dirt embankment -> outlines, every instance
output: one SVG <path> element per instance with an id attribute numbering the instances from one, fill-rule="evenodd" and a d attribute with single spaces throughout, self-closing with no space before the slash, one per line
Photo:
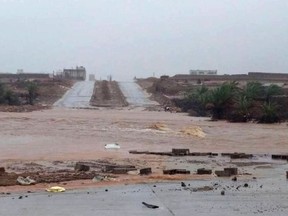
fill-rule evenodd
<path id="1" fill-rule="evenodd" d="M 37 95 L 33 106 L 25 103 L 21 103 L 20 105 L 14 105 L 0 104 L 0 112 L 28 112 L 45 109 L 51 108 L 51 106 L 65 94 L 65 92 L 71 88 L 76 81 L 70 80 L 64 80 L 47 79 L 43 80 L 39 80 L 35 81 L 37 88 Z M 16 94 L 20 101 L 25 101 L 27 97 L 28 93 L 27 86 L 24 80 L 18 82 L 4 83 L 5 88 L 12 91 Z"/>
<path id="2" fill-rule="evenodd" d="M 104 107 L 123 107 L 128 106 L 128 104 L 118 85 L 119 84 L 115 81 L 107 81 L 103 80 L 105 81 L 96 81 L 95 83 L 93 95 L 90 101 L 91 106 Z"/>

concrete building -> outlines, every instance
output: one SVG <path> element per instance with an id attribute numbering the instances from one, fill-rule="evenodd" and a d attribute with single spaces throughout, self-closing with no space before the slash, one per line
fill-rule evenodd
<path id="1" fill-rule="evenodd" d="M 217 70 L 191 70 L 189 71 L 190 75 L 217 75 Z"/>
<path id="2" fill-rule="evenodd" d="M 76 69 L 65 69 L 63 70 L 63 74 L 64 78 L 68 79 L 79 80 L 85 80 L 86 78 L 86 71 L 85 67 L 82 66 L 78 67 L 77 65 Z"/>

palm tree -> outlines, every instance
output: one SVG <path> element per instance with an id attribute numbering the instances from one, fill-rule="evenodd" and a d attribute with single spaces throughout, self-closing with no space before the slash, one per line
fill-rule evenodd
<path id="1" fill-rule="evenodd" d="M 38 94 L 38 85 L 34 82 L 29 82 L 26 87 L 28 91 L 28 101 L 30 105 L 34 105 L 34 100 L 37 98 Z"/>
<path id="2" fill-rule="evenodd" d="M 231 108 L 235 102 L 236 95 L 239 93 L 239 88 L 237 87 L 238 83 L 233 81 L 234 82 L 227 82 L 223 83 L 220 87 L 217 88 L 212 90 L 211 93 L 210 101 L 212 105 L 212 119 L 223 119 L 227 113 L 226 114 L 227 110 Z"/>
<path id="3" fill-rule="evenodd" d="M 279 95 L 283 93 L 283 89 L 277 85 L 273 84 L 270 85 L 264 89 L 265 99 L 266 103 L 269 103 L 270 102 L 272 97 L 276 95 Z"/>
<path id="4" fill-rule="evenodd" d="M 279 122 L 280 120 L 277 114 L 277 108 L 278 108 L 277 104 L 275 104 L 271 102 L 265 102 L 262 106 L 262 110 L 263 114 L 259 122 L 262 123 L 272 123 Z"/>

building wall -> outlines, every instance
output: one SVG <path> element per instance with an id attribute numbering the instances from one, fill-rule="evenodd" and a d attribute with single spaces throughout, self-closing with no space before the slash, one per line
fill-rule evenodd
<path id="1" fill-rule="evenodd" d="M 190 71 L 190 75 L 217 75 L 217 70 L 190 70 L 189 73 Z"/>
<path id="2" fill-rule="evenodd" d="M 83 67 L 76 67 L 76 69 L 65 69 L 63 70 L 64 78 L 68 79 L 81 80 L 85 80 L 86 78 L 86 69 Z"/>

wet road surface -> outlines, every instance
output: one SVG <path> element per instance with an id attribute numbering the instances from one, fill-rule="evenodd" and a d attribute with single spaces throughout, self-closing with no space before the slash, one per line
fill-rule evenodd
<path id="1" fill-rule="evenodd" d="M 126 99 L 130 106 L 135 107 L 148 107 L 152 106 L 159 105 L 157 102 L 153 101 L 150 100 L 148 94 L 144 92 L 140 86 L 136 83 L 131 81 L 132 82 L 119 82 L 119 86 Z"/>
<path id="2" fill-rule="evenodd" d="M 54 104 L 54 106 L 58 107 L 73 108 L 87 108 L 91 107 L 90 104 L 90 100 L 92 96 L 94 87 L 94 81 L 80 81 L 76 83 L 75 83 L 73 87 L 69 90 L 66 93 L 63 97 Z"/>
<path id="3" fill-rule="evenodd" d="M 174 216 L 172 215 L 181 216 L 191 215 L 204 216 L 234 216 L 243 215 L 248 216 L 252 215 L 281 216 L 288 215 L 288 188 L 284 185 L 287 183 L 284 178 L 273 182 L 258 180 L 250 180 L 234 182 L 230 180 L 200 181 L 195 181 L 185 182 L 186 188 L 182 187 L 180 182 L 122 186 L 117 186 L 106 188 L 97 188 L 82 190 L 73 190 L 58 194 L 44 193 L 46 192 L 5 195 L 0 195 L 0 215 L 11 216 L 17 215 L 28 216 L 39 215 L 44 216 L 53 215 L 66 216 L 91 215 L 120 216 L 129 215 L 133 216 L 137 215 Z M 193 191 L 193 188 L 208 186 L 214 186 L 214 189 L 210 191 Z M 157 209 L 149 209 L 141 203 L 144 202 L 159 206 Z M 225 195 L 221 195 L 221 190 L 225 190 Z M 248 187 L 242 186 L 248 182 Z"/>

